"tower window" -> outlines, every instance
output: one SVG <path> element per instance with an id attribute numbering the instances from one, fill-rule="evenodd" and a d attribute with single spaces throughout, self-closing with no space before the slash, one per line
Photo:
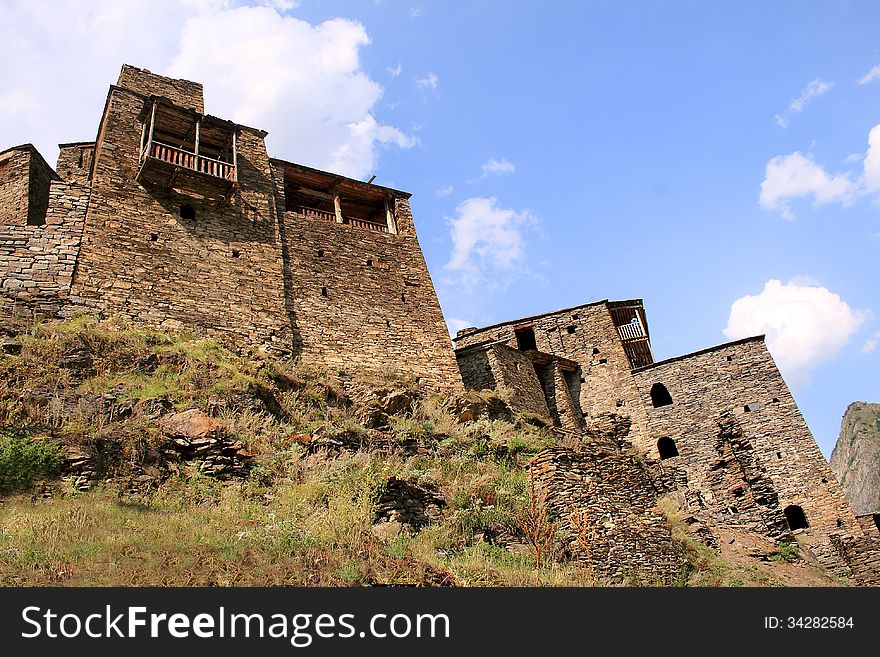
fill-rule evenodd
<path id="1" fill-rule="evenodd" d="M 195 210 L 192 205 L 188 204 L 182 204 L 179 209 L 179 216 L 184 219 L 189 220 L 193 220 L 196 218 L 196 214 Z"/>
<path id="2" fill-rule="evenodd" d="M 674 440 L 669 437 L 661 437 L 657 443 L 657 447 L 660 459 L 663 460 L 680 455 Z"/>
<path id="3" fill-rule="evenodd" d="M 651 398 L 653 407 L 657 408 L 668 405 L 672 405 L 673 401 L 671 396 L 664 384 L 658 382 L 653 385 L 650 391 Z"/>
<path id="4" fill-rule="evenodd" d="M 566 330 L 568 334 L 574 334 L 576 330 L 576 327 L 573 325 L 571 325 L 566 327 Z"/>
<path id="5" fill-rule="evenodd" d="M 517 343 L 517 347 L 520 351 L 537 350 L 535 334 L 533 327 L 526 327 L 528 328 L 515 329 L 515 335 Z"/>
<path id="6" fill-rule="evenodd" d="M 792 531 L 799 529 L 804 529 L 810 527 L 802 507 L 795 505 L 789 505 L 784 510 L 784 514 L 788 523 L 789 527 Z"/>
<path id="7" fill-rule="evenodd" d="M 321 296 L 326 297 L 328 296 L 327 288 L 326 287 L 322 287 L 321 290 Z"/>

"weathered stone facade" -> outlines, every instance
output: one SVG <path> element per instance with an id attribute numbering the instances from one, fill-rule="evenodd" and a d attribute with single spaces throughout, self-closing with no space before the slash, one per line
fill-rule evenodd
<path id="1" fill-rule="evenodd" d="M 615 583 L 625 582 L 660 585 L 671 584 L 678 570 L 678 560 L 665 518 L 655 510 L 658 492 L 645 472 L 632 456 L 620 453 L 614 444 L 590 441 L 575 450 L 560 447 L 544 450 L 530 464 L 537 488 L 548 510 L 562 530 L 570 550 L 601 579 Z"/>
<path id="2" fill-rule="evenodd" d="M 227 337 L 246 347 L 289 353 L 311 363 L 335 369 L 398 371 L 442 387 L 460 387 L 460 378 L 434 289 L 415 232 L 408 194 L 269 158 L 264 143 L 266 132 L 205 115 L 202 85 L 123 65 L 117 84 L 110 87 L 95 143 L 62 144 L 55 172 L 30 145 L 0 153 L 0 273 L 4 303 L 49 314 L 85 311 L 126 316 L 135 321 L 172 328 L 185 327 Z"/>
<path id="3" fill-rule="evenodd" d="M 632 418 L 634 432 L 645 430 L 646 420 L 639 393 L 631 376 L 632 365 L 614 315 L 615 307 L 622 303 L 633 310 L 624 321 L 629 322 L 628 317 L 638 314 L 647 333 L 640 300 L 616 303 L 602 301 L 477 329 L 460 330 L 455 338 L 456 352 L 461 360 L 472 349 L 499 344 L 533 354 L 542 383 L 548 391 L 547 400 L 556 410 L 556 424 L 571 429 L 589 425 L 607 412 L 628 415 Z M 481 382 L 468 379 L 468 373 L 463 371 L 466 386 L 480 389 Z M 561 370 L 567 361 L 574 366 Z M 503 378 L 503 374 L 494 374 L 495 378 Z M 556 399 L 561 396 L 562 401 L 556 405 Z M 524 342 L 532 339 L 533 346 Z"/>
<path id="4" fill-rule="evenodd" d="M 865 584 L 880 584 L 880 575 L 865 564 L 872 563 L 872 538 L 857 520 L 829 466 L 822 455 L 760 335 L 656 363 L 644 349 L 632 350 L 632 339 L 648 332 L 640 302 L 602 302 L 478 329 L 465 329 L 456 336 L 457 353 L 466 387 L 498 389 L 514 410 L 537 407 L 538 401 L 504 392 L 508 368 L 498 359 L 476 357 L 499 348 L 518 349 L 534 363 L 538 377 L 542 379 L 540 364 L 555 358 L 571 359 L 577 366 L 572 375 L 551 377 L 557 384 L 549 389 L 544 376 L 544 396 L 550 416 L 563 428 L 588 434 L 610 412 L 631 423 L 619 454 L 632 447 L 642 454 L 653 487 L 675 497 L 685 511 L 707 527 L 740 526 L 778 541 L 796 541 L 834 574 Z M 568 475 L 573 481 L 585 476 L 582 465 L 570 465 Z M 579 428 L 570 420 L 575 408 L 580 412 L 584 424 Z M 560 392 L 569 393 L 575 403 L 559 405 Z M 621 309 L 635 313 L 631 327 Z M 578 460 L 588 462 L 591 456 L 583 453 Z"/>
<path id="5" fill-rule="evenodd" d="M 53 172 L 33 146 L 28 144 L 8 150 L 0 155 L 0 288 L 0 311 L 13 313 L 13 306 L 50 315 L 58 311 L 67 295 L 73 275 L 89 199 L 89 189 L 79 177 L 61 178 Z"/>

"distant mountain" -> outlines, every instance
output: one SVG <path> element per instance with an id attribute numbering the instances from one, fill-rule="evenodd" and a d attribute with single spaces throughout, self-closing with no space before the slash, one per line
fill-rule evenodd
<path id="1" fill-rule="evenodd" d="M 880 513 L 880 403 L 853 402 L 847 409 L 842 420 L 840 434 L 830 460 L 831 467 L 842 486 L 856 514 Z"/>

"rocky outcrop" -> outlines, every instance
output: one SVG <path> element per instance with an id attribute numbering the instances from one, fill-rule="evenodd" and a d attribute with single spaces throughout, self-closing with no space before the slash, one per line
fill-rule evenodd
<path id="1" fill-rule="evenodd" d="M 404 529 L 411 532 L 416 532 L 430 523 L 439 521 L 446 503 L 434 485 L 430 484 L 421 485 L 414 481 L 405 481 L 392 476 L 386 483 L 385 488 L 377 502 L 373 523 L 382 528 L 383 534 L 392 526 L 395 534 Z"/>
<path id="2" fill-rule="evenodd" d="M 184 412 L 167 415 L 160 421 L 160 428 L 168 440 L 167 447 L 162 453 L 168 461 L 199 461 L 199 471 L 210 476 L 226 477 L 246 475 L 251 466 L 252 455 L 247 452 L 241 442 L 230 439 L 224 435 L 224 426 L 197 409 L 192 409 Z"/>
<path id="3" fill-rule="evenodd" d="M 839 437 L 830 459 L 830 465 L 857 515 L 880 512 L 880 403 L 853 402 L 847 409 L 843 417 Z"/>

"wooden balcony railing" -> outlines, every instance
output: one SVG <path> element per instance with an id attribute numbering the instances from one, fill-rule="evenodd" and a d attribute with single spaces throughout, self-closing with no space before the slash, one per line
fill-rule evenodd
<path id="1" fill-rule="evenodd" d="M 629 324 L 624 324 L 618 327 L 619 335 L 623 341 L 647 337 L 642 327 L 641 323 L 627 323 Z"/>
<path id="2" fill-rule="evenodd" d="M 194 171 L 234 182 L 236 178 L 235 164 L 214 159 L 156 141 L 152 141 L 148 144 L 142 159 L 148 157 Z"/>
<path id="3" fill-rule="evenodd" d="M 381 224 L 355 219 L 350 219 L 349 222 L 353 227 L 362 228 L 378 232 L 388 233 L 389 231 L 387 224 Z"/>
<path id="4" fill-rule="evenodd" d="M 306 217 L 315 218 L 335 222 L 336 218 L 335 212 L 331 212 L 302 206 L 300 206 L 294 209 L 295 212 Z"/>
<path id="5" fill-rule="evenodd" d="M 337 218 L 335 212 L 321 210 L 304 206 L 296 206 L 293 211 L 305 217 L 336 222 Z M 388 225 L 356 219 L 348 219 L 343 222 L 357 228 L 371 230 L 376 232 L 389 233 Z"/>

